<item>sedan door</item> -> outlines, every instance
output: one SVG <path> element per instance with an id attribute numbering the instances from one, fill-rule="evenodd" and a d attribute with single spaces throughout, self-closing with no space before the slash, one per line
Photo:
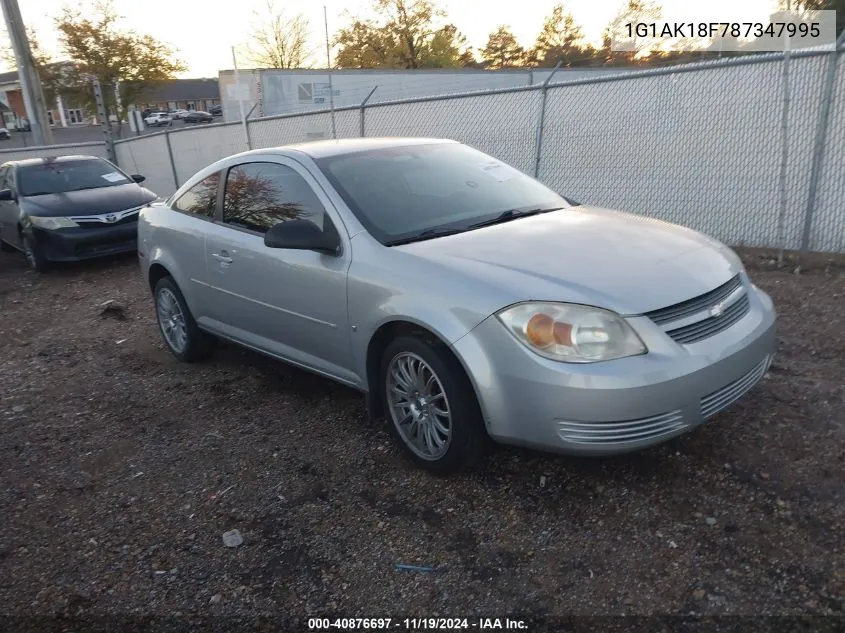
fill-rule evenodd
<path id="1" fill-rule="evenodd" d="M 208 282 L 215 298 L 210 305 L 215 325 L 223 334 L 255 348 L 352 384 L 359 384 L 360 380 L 352 371 L 351 345 L 347 312 L 346 279 L 351 260 L 351 251 L 347 235 L 330 200 L 310 173 L 295 161 L 274 156 L 263 159 L 258 157 L 230 168 L 225 180 L 221 222 L 215 223 L 206 243 Z M 273 225 L 295 218 L 305 218 L 321 228 L 331 221 L 341 235 L 342 251 L 338 256 L 307 250 L 269 248 L 264 245 L 264 234 Z"/>
<path id="2" fill-rule="evenodd" d="M 165 223 L 154 226 L 155 236 L 149 243 L 139 243 L 139 249 L 146 253 L 154 243 L 166 256 L 162 262 L 167 266 L 179 285 L 194 317 L 202 328 L 208 313 L 208 305 L 212 299 L 207 281 L 206 258 L 206 235 L 212 227 L 219 202 L 221 172 L 214 172 L 201 180 L 170 202 L 169 209 L 174 215 Z M 150 253 L 150 258 L 156 254 Z"/>

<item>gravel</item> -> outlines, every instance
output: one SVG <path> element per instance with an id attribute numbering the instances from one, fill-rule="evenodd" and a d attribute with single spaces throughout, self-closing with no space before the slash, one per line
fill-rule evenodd
<path id="1" fill-rule="evenodd" d="M 777 267 L 769 253 L 742 251 L 755 282 L 773 296 L 779 312 L 779 354 L 764 381 L 735 406 L 683 438 L 635 455 L 601 460 L 571 459 L 502 447 L 477 471 L 447 479 L 435 479 L 410 464 L 392 443 L 384 427 L 367 422 L 361 394 L 230 345 L 222 347 L 210 362 L 181 365 L 165 350 L 154 320 L 150 294 L 132 257 L 60 268 L 46 276 L 27 271 L 19 255 L 0 253 L 0 612 L 14 616 L 46 615 L 72 617 L 177 615 L 220 618 L 288 614 L 299 618 L 328 613 L 359 617 L 644 614 L 756 615 L 842 615 L 845 610 L 845 503 L 845 413 L 844 266 L 823 258 Z"/>

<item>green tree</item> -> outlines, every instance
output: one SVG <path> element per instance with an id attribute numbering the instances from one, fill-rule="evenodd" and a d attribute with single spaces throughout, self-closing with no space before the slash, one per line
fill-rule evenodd
<path id="1" fill-rule="evenodd" d="M 99 79 L 107 111 L 123 119 L 129 105 L 137 102 L 155 85 L 174 79 L 177 74 L 187 69 L 183 63 L 175 58 L 173 49 L 151 36 L 117 28 L 119 17 L 115 11 L 112 0 L 100 0 L 84 11 L 67 7 L 55 21 L 62 46 L 73 66 L 66 79 L 78 92 L 78 102 L 94 110 L 91 82 Z M 120 98 L 119 107 L 114 93 L 117 85 Z"/>
<path id="2" fill-rule="evenodd" d="M 647 38 L 638 39 L 631 51 L 615 51 L 611 50 L 614 39 L 618 41 L 628 38 L 626 24 L 641 22 L 645 23 L 658 22 L 662 19 L 662 7 L 653 0 L 629 0 L 626 4 L 604 30 L 603 35 L 603 46 L 599 54 L 605 65 L 627 65 L 647 63 L 655 59 L 648 59 L 657 51 L 658 40 Z"/>
<path id="3" fill-rule="evenodd" d="M 335 55 L 334 65 L 340 68 L 390 68 L 397 67 L 398 63 L 396 42 L 386 27 L 376 25 L 373 21 L 355 20 L 350 26 L 338 32 L 335 38 L 335 44 L 341 48 Z"/>
<path id="4" fill-rule="evenodd" d="M 269 68 L 303 68 L 313 51 L 309 46 L 310 35 L 308 19 L 302 14 L 287 16 L 283 10 L 276 8 L 274 0 L 267 0 L 263 12 L 254 12 L 254 20 L 251 26 L 251 37 L 244 50 L 246 59 L 256 67 Z"/>
<path id="5" fill-rule="evenodd" d="M 38 73 L 45 99 L 48 103 L 48 108 L 55 99 L 56 95 L 62 93 L 63 65 L 55 62 L 52 57 L 41 45 L 36 33 L 31 27 L 27 27 L 26 31 L 33 60 Z M 17 69 L 17 62 L 15 54 L 7 34 L 4 38 L 4 42 L 0 51 L 0 60 L 11 69 Z"/>
<path id="6" fill-rule="evenodd" d="M 583 33 L 580 26 L 576 23 L 571 13 L 567 12 L 562 4 L 556 4 L 550 15 L 546 17 L 541 31 L 537 37 L 534 47 L 529 53 L 529 60 L 532 64 L 550 67 L 560 62 L 563 67 L 588 64 L 593 55 L 593 49 L 583 41 Z"/>
<path id="7" fill-rule="evenodd" d="M 467 61 L 465 54 L 472 55 L 467 45 L 465 37 L 460 33 L 455 25 L 449 24 L 434 32 L 430 40 L 426 43 L 424 52 L 421 58 L 421 68 L 449 68 L 459 66 L 464 66 Z"/>
<path id="8" fill-rule="evenodd" d="M 836 13 L 836 31 L 837 35 L 841 34 L 845 29 L 845 0 L 778 0 L 778 10 L 787 10 L 787 8 L 802 12 L 806 12 L 822 10 L 834 10 Z"/>
<path id="9" fill-rule="evenodd" d="M 482 58 L 486 61 L 489 68 L 496 69 L 519 67 L 525 62 L 525 51 L 509 28 L 505 25 L 501 25 L 489 35 L 487 44 L 481 52 Z"/>
<path id="10" fill-rule="evenodd" d="M 340 48 L 335 57 L 335 65 L 344 68 L 408 68 L 458 67 L 468 60 L 466 41 L 454 25 L 448 24 L 438 28 L 436 23 L 445 17 L 445 13 L 430 0 L 375 0 L 374 9 L 379 17 L 376 21 L 371 20 L 355 19 L 350 26 L 340 30 L 335 37 L 335 42 Z"/>

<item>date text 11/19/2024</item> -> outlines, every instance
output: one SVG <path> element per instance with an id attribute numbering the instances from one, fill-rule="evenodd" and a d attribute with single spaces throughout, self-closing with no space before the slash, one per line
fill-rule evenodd
<path id="1" fill-rule="evenodd" d="M 308 630 L 353 630 L 374 631 L 403 630 L 407 631 L 418 630 L 528 630 L 528 625 L 524 620 L 507 618 L 357 618 L 308 618 Z"/>

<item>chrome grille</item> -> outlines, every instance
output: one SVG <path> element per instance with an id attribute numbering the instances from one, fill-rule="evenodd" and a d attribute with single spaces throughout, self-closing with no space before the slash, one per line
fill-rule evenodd
<path id="1" fill-rule="evenodd" d="M 740 275 L 737 275 L 721 286 L 709 292 L 689 300 L 644 314 L 658 325 L 661 325 L 684 318 L 709 309 L 729 297 L 742 283 Z"/>
<path id="2" fill-rule="evenodd" d="M 579 422 L 558 420 L 558 434 L 563 440 L 571 443 L 611 445 L 657 438 L 679 432 L 687 427 L 680 409 L 663 414 L 641 419 L 618 422 Z"/>
<path id="3" fill-rule="evenodd" d="M 690 344 L 704 339 L 726 329 L 744 317 L 748 312 L 750 308 L 748 296 L 744 293 L 741 298 L 729 306 L 720 316 L 707 318 L 677 329 L 667 331 L 668 335 L 680 344 Z"/>
<path id="4" fill-rule="evenodd" d="M 95 215 L 77 216 L 72 216 L 70 219 L 80 226 L 88 228 L 102 228 L 135 222 L 138 218 L 139 212 L 144 207 L 137 207 L 120 211 Z"/>
<path id="5" fill-rule="evenodd" d="M 745 375 L 701 399 L 701 412 L 704 419 L 708 418 L 723 410 L 735 402 L 757 384 L 767 372 L 773 357 L 770 355 Z"/>

